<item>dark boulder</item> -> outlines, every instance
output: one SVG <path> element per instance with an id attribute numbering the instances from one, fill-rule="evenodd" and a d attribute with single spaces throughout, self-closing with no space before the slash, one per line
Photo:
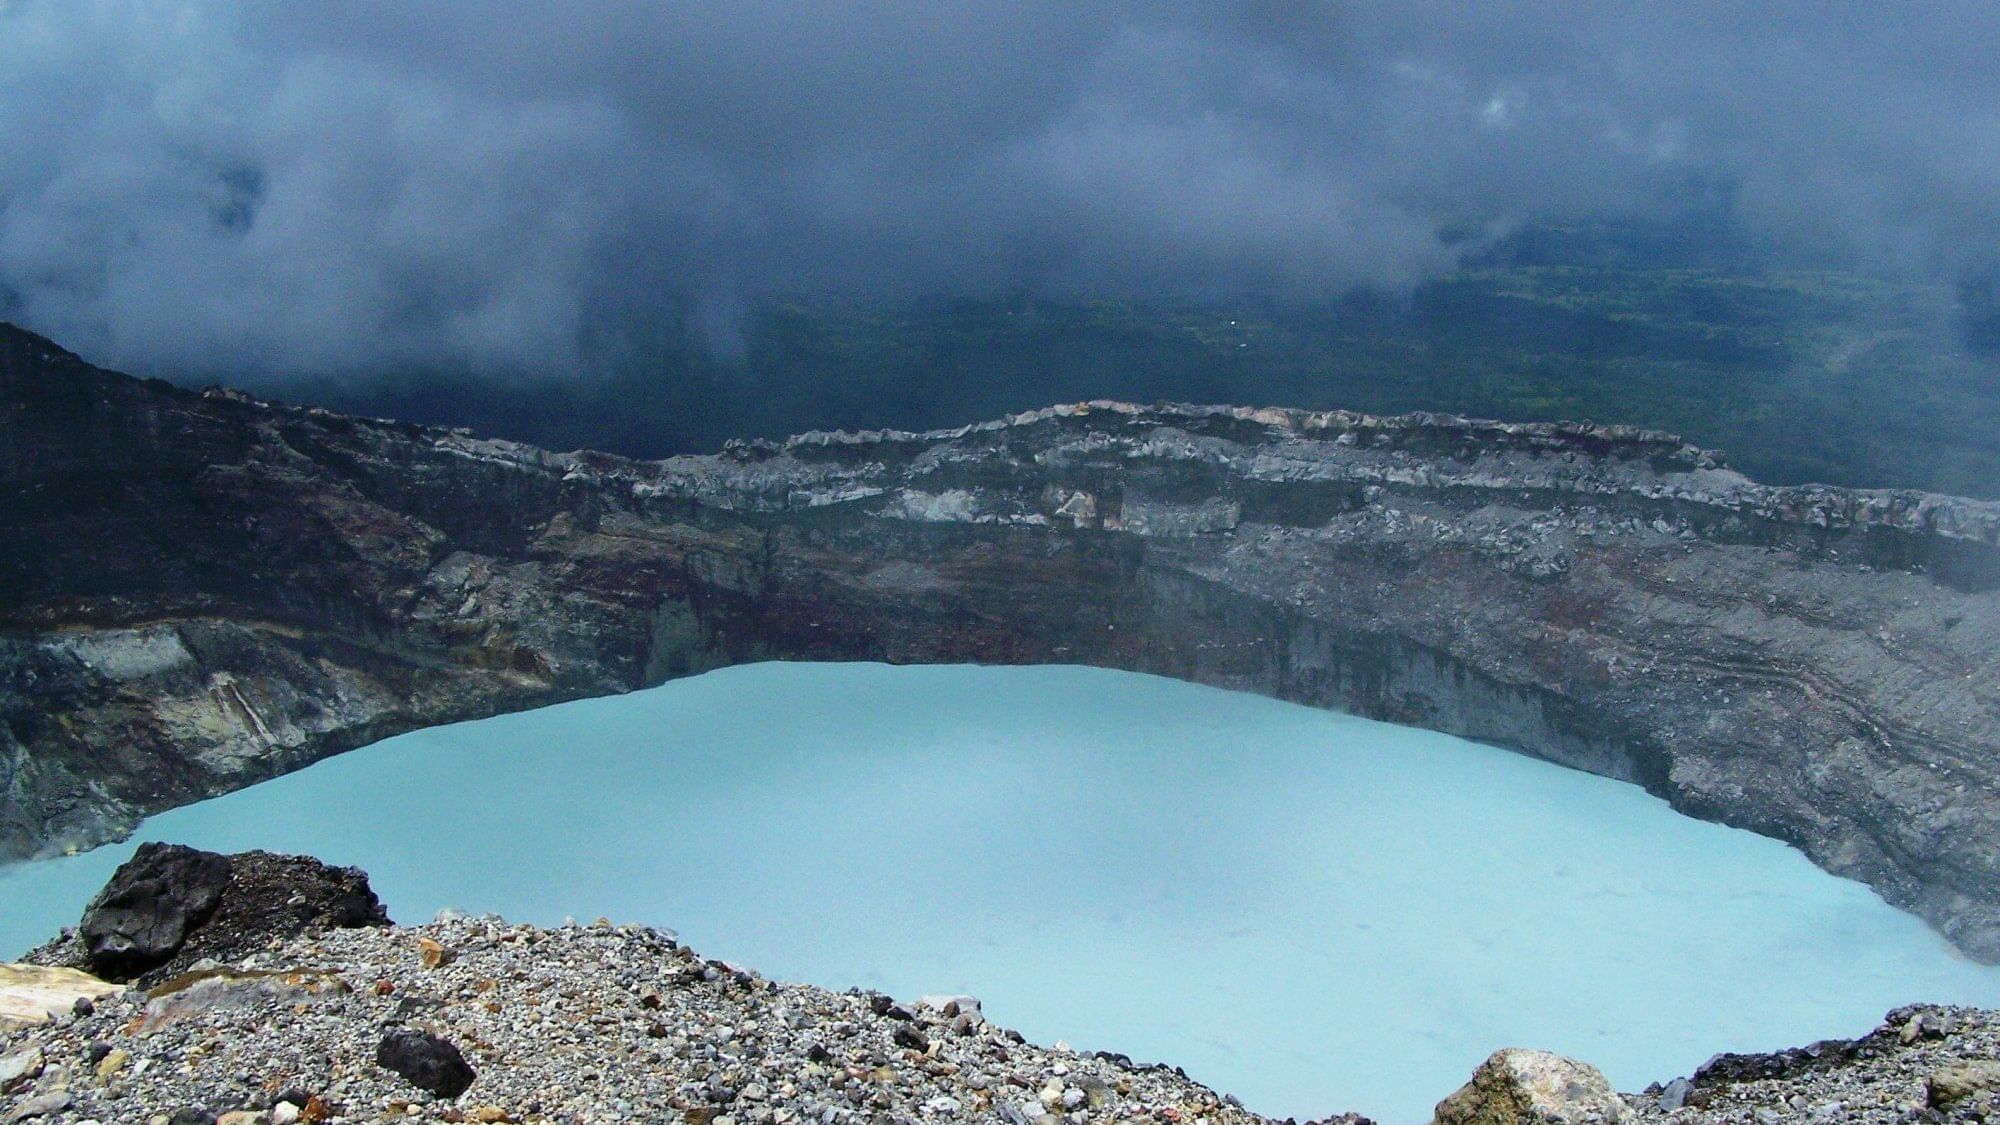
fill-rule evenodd
<path id="1" fill-rule="evenodd" d="M 231 863 L 227 857 L 178 845 L 146 843 L 120 868 L 87 908 L 79 928 L 90 969 L 109 979 L 130 978 L 167 962 L 182 948 L 190 931 L 207 920 L 219 904 L 230 879 Z"/>
<path id="2" fill-rule="evenodd" d="M 331 867 L 313 858 L 255 851 L 226 856 L 175 845 L 146 844 L 117 872 L 89 908 L 79 929 L 26 955 L 34 963 L 86 968 L 106 978 L 151 986 L 179 974 L 206 957 L 228 964 L 263 949 L 272 941 L 335 928 L 386 925 L 390 919 L 360 869 Z"/>
<path id="3" fill-rule="evenodd" d="M 232 874 L 220 904 L 208 921 L 193 933 L 170 969 L 178 972 L 202 957 L 230 963 L 266 947 L 272 939 L 285 939 L 332 929 L 388 925 L 387 912 L 371 888 L 367 874 L 358 868 L 330 866 L 313 857 L 253 851 L 230 855 Z"/>
<path id="4" fill-rule="evenodd" d="M 1725 1053 L 1714 1056 L 1694 1073 L 1691 1084 L 1696 1089 L 1760 1081 L 1788 1080 L 1804 1074 L 1833 1069 L 1849 1062 L 1862 1054 L 1868 1040 L 1829 1039 L 1816 1042 L 1807 1046 L 1766 1053 Z"/>
<path id="5" fill-rule="evenodd" d="M 875 1014 L 892 1020 L 903 1021 L 913 1021 L 915 1016 L 910 1010 L 898 1004 L 890 997 L 881 993 L 869 993 L 868 998 L 869 1009 Z"/>
<path id="6" fill-rule="evenodd" d="M 457 1047 L 447 1040 L 429 1033 L 405 1028 L 389 1031 L 377 1047 L 376 1064 L 397 1074 L 423 1090 L 439 1097 L 454 1098 L 463 1093 L 475 1079 L 475 1072 L 465 1061 Z"/>

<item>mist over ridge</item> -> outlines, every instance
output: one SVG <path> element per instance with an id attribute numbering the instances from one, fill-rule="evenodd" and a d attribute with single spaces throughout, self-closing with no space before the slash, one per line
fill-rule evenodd
<path id="1" fill-rule="evenodd" d="M 1052 401 L 1106 395 L 1629 421 L 1679 429 L 1773 480 L 1919 486 L 1988 496 L 2000 474 L 1999 410 L 2000 118 L 2000 15 L 1980 5 L 1534 6 L 750 3 L 718 8 L 620 3 L 435 5 L 11 0 L 0 5 L 0 315 L 122 370 L 472 426 L 541 443 L 656 455 L 819 426 L 945 425 Z"/>
<path id="2" fill-rule="evenodd" d="M 302 6 L 199 0 L 171 4 L 12 2 L 0 9 L 0 112 L 10 123 L 10 155 L 0 166 L 0 269 L 10 316 L 129 368 L 227 364 L 248 372 L 365 373 L 416 361 L 531 370 L 579 363 L 594 333 L 662 303 L 691 299 L 713 309 L 769 293 L 1327 298 L 1362 283 L 1397 288 L 1450 269 L 1459 248 L 1533 220 L 1721 214 L 1750 234 L 1897 271 L 1949 276 L 1990 266 L 1996 219 L 2000 14 L 1973 4 L 1898 11 L 1876 5 L 1444 8 L 1373 5 L 741 4 L 722 9 L 616 3 Z"/>

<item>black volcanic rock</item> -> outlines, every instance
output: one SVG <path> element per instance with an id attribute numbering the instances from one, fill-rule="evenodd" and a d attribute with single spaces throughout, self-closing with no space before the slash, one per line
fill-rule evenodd
<path id="1" fill-rule="evenodd" d="M 89 906 L 76 932 L 29 954 L 29 961 L 86 968 L 108 979 L 150 985 L 171 978 L 202 959 L 231 963 L 266 947 L 271 941 L 329 929 L 389 925 L 386 912 L 361 869 L 333 867 L 309 856 L 280 855 L 259 851 L 223 855 L 170 844 L 146 843 L 121 867 Z"/>
<path id="2" fill-rule="evenodd" d="M 455 1098 L 469 1088 L 476 1076 L 456 1046 L 447 1040 L 430 1033 L 409 1029 L 394 1029 L 385 1035 L 378 1047 L 376 1055 L 377 1064 L 401 1076 L 419 1088 L 441 1098 Z"/>
<path id="3" fill-rule="evenodd" d="M 230 861 L 224 856 L 172 844 L 146 843 L 118 870 L 86 909 L 79 928 L 89 966 L 97 974 L 111 980 L 129 979 L 170 960 L 183 946 L 190 931 L 204 923 L 215 910 L 230 879 Z"/>
<path id="4" fill-rule="evenodd" d="M 148 813 L 237 788 L 406 729 L 644 686 L 753 658 L 1085 663 L 1151 672 L 1458 733 L 1643 785 L 1686 813 L 1773 835 L 1925 917 L 1973 955 L 2000 957 L 2000 504 L 1914 492 L 1761 486 L 1672 435 L 1623 427 L 1172 405 L 1076 404 L 935 433 L 819 433 L 658 462 L 536 449 L 455 432 L 276 406 L 223 390 L 197 394 L 100 371 L 37 336 L 0 327 L 0 659 L 0 857 L 45 854 L 114 837 Z"/>
<path id="5" fill-rule="evenodd" d="M 1713 1057 L 1699 1068 L 1692 1077 L 1692 1085 L 1696 1088 L 1761 1081 L 1785 1080 L 1816 1071 L 1831 1069 L 1848 1064 L 1862 1053 L 1866 1040 L 1831 1039 L 1819 1041 L 1803 1047 L 1765 1053 L 1722 1053 Z"/>

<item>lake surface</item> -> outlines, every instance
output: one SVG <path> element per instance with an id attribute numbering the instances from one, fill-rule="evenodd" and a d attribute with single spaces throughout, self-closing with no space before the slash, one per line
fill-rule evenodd
<path id="1" fill-rule="evenodd" d="M 1682 817 L 1639 789 L 1450 737 L 1147 676 L 1073 667 L 995 668 L 768 663 L 719 671 L 652 690 L 402 735 L 251 789 L 151 818 L 129 844 L 0 871 L 0 956 L 12 956 L 68 923 L 139 840 L 164 839 L 224 851 L 264 847 L 365 867 L 398 921 L 425 921 L 444 906 L 546 924 L 601 916 L 671 927 L 703 954 L 743 963 L 776 978 L 894 993 L 967 992 L 983 997 L 988 1015 L 1034 1039 L 1170 1062 L 1265 1114 L 1309 1116 L 1353 1108 L 1393 1123 L 1418 1122 L 1494 1048 L 1532 1045 L 1588 1059 L 1626 1090 L 1689 1072 L 1717 1050 L 1768 1049 L 1869 1030 L 1888 1007 L 1920 999 L 2000 1006 L 2000 971 L 1966 962 L 1920 922 L 1772 840 Z"/>

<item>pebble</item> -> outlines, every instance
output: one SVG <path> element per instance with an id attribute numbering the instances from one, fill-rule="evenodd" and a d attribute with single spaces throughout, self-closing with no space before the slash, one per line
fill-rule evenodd
<path id="1" fill-rule="evenodd" d="M 1934 1107 L 1953 1106 L 1973 1099 L 1982 1094 L 1990 1096 L 1996 1091 L 2000 1091 L 2000 1061 L 1977 1060 L 1949 1064 L 1934 1071 L 1926 1080 L 1926 1103 Z"/>
<path id="2" fill-rule="evenodd" d="M 96 1065 L 95 1072 L 100 1081 L 109 1080 L 127 1065 L 131 1059 L 131 1053 L 123 1049 L 111 1049 L 106 1051 Z"/>
<path id="3" fill-rule="evenodd" d="M 50 1092 L 33 1095 L 16 1103 L 3 1120 L 10 1125 L 60 1112 L 72 1105 L 72 1097 L 67 1090 L 56 1090 Z"/>
<path id="4" fill-rule="evenodd" d="M 45 1065 L 43 1053 L 39 1046 L 31 1046 L 24 1050 L 0 1056 L 0 1093 L 10 1093 L 42 1074 Z"/>

